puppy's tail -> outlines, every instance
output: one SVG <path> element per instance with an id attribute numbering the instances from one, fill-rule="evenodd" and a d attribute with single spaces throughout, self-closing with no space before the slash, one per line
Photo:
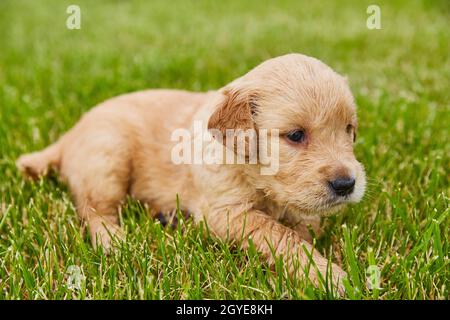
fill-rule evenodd
<path id="1" fill-rule="evenodd" d="M 40 151 L 27 154 L 20 156 L 16 162 L 16 166 L 23 175 L 29 177 L 33 179 L 37 179 L 38 177 L 47 175 L 49 168 L 59 169 L 61 158 L 61 145 L 60 141 L 55 143 Z"/>

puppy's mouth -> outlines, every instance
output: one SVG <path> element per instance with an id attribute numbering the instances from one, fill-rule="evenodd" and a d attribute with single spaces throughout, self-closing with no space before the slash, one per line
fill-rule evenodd
<path id="1" fill-rule="evenodd" d="M 325 206 L 328 207 L 332 207 L 346 204 L 350 202 L 350 195 L 342 196 L 338 196 L 332 195 L 334 196 L 330 196 L 325 202 Z"/>
<path id="2" fill-rule="evenodd" d="M 345 206 L 349 203 L 349 197 L 342 197 L 326 196 L 320 203 L 316 203 L 315 207 L 305 208 L 304 204 L 298 205 L 293 205 L 292 209 L 300 210 L 304 214 L 309 215 L 313 215 L 328 216 L 334 214 Z"/>
<path id="3" fill-rule="evenodd" d="M 343 197 L 334 197 L 326 200 L 321 207 L 319 211 L 320 215 L 329 215 L 334 213 L 343 207 L 349 202 L 348 199 L 343 199 Z"/>
<path id="4" fill-rule="evenodd" d="M 331 215 L 335 213 L 351 202 L 351 195 L 342 196 L 330 195 L 323 201 L 323 202 L 319 207 L 317 213 L 323 216 L 326 216 Z"/>

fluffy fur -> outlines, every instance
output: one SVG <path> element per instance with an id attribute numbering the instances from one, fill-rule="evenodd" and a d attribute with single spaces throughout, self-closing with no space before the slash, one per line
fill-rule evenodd
<path id="1" fill-rule="evenodd" d="M 353 155 L 353 141 L 357 123 L 354 101 L 345 79 L 318 60 L 298 54 L 290 54 L 266 61 L 218 91 L 199 93 L 171 90 L 150 90 L 123 95 L 103 102 L 84 115 L 80 121 L 54 144 L 44 150 L 19 157 L 17 166 L 26 176 L 37 177 L 45 175 L 50 167 L 54 168 L 69 185 L 79 215 L 89 226 L 94 246 L 100 244 L 108 250 L 112 234 L 121 235 L 117 211 L 127 193 L 163 213 L 174 210 L 176 194 L 181 198 L 181 209 L 190 212 L 196 221 L 204 220 L 215 235 L 231 242 L 239 242 L 246 247 L 249 237 L 271 265 L 274 261 L 272 248 L 277 256 L 282 255 L 293 272 L 303 272 L 293 268 L 293 257 L 298 258 L 301 267 L 305 267 L 309 260 L 304 249 L 311 250 L 311 237 L 305 225 L 310 224 L 317 234 L 320 216 L 333 212 L 347 203 L 359 201 L 364 193 L 365 181 L 364 169 Z M 194 120 L 199 120 L 207 124 L 209 129 L 219 129 L 222 133 L 226 128 L 256 129 L 276 129 L 280 130 L 279 169 L 275 175 L 260 175 L 260 165 L 175 165 L 171 160 L 171 151 L 175 143 L 170 139 L 172 131 L 179 128 L 191 128 Z M 328 182 L 342 176 L 352 176 L 356 181 L 354 192 L 347 196 L 338 198 L 330 189 Z M 311 270 L 309 276 L 315 283 L 318 279 L 318 272 L 326 274 L 327 260 L 314 251 L 313 258 L 318 270 Z M 285 135 L 298 127 L 306 132 L 306 140 L 300 144 L 293 144 Z M 345 272 L 333 263 L 333 282 L 340 288 Z"/>

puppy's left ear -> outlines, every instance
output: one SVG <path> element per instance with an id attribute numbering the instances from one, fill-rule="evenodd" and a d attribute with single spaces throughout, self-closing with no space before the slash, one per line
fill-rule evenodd
<path id="1" fill-rule="evenodd" d="M 253 117 L 256 112 L 256 93 L 245 90 L 233 88 L 225 88 L 223 92 L 224 97 L 213 114 L 211 116 L 208 122 L 208 129 L 217 129 L 221 131 L 224 137 L 226 129 L 240 129 L 244 130 L 251 129 L 255 129 L 255 125 L 253 119 Z"/>

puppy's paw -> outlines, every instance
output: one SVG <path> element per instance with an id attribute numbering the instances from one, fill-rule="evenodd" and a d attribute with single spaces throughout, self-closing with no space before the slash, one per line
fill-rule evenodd
<path id="1" fill-rule="evenodd" d="M 48 160 L 43 157 L 41 153 L 33 153 L 27 154 L 20 156 L 16 162 L 16 165 L 20 172 L 25 176 L 33 179 L 37 179 L 38 177 L 46 175 L 48 168 Z"/>
<path id="2" fill-rule="evenodd" d="M 100 222 L 90 223 L 90 230 L 92 245 L 96 250 L 100 245 L 102 248 L 104 253 L 108 255 L 115 249 L 114 244 L 119 241 L 123 241 L 125 239 L 125 235 L 123 231 L 119 225 L 114 224 L 104 221 Z"/>

